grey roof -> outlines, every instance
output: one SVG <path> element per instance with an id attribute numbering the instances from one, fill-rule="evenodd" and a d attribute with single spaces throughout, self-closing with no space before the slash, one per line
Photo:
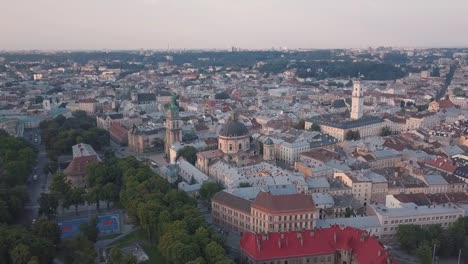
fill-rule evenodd
<path id="1" fill-rule="evenodd" d="M 219 133 L 220 136 L 229 137 L 236 137 L 245 136 L 249 134 L 249 132 L 245 125 L 241 122 L 237 120 L 234 120 L 230 119 L 222 128 Z"/>
<path id="2" fill-rule="evenodd" d="M 463 165 L 465 166 L 461 166 L 456 169 L 454 173 L 457 176 L 468 179 L 468 165 Z"/>
<path id="3" fill-rule="evenodd" d="M 137 95 L 137 101 L 140 102 L 156 101 L 156 95 L 153 93 L 141 93 Z"/>
<path id="4" fill-rule="evenodd" d="M 287 195 L 296 194 L 298 193 L 296 188 L 293 184 L 290 184 L 286 185 L 268 185 L 267 188 L 268 192 L 273 195 Z"/>
<path id="5" fill-rule="evenodd" d="M 338 141 L 337 139 L 329 135 L 325 134 L 320 134 L 316 136 L 310 141 L 310 148 L 323 147 L 321 146 L 333 145 L 337 143 Z"/>
<path id="6" fill-rule="evenodd" d="M 383 158 L 387 158 L 392 157 L 399 156 L 401 152 L 397 151 L 393 149 L 385 149 L 383 150 L 379 150 L 374 152 L 375 157 L 379 159 Z"/>
<path id="7" fill-rule="evenodd" d="M 379 220 L 377 216 L 373 215 L 373 216 L 356 217 L 346 218 L 335 218 L 329 219 L 317 220 L 316 224 L 318 228 L 326 228 L 331 226 L 332 225 L 340 225 L 349 226 L 361 229 L 376 228 L 380 228 L 381 226 Z"/>
<path id="8" fill-rule="evenodd" d="M 323 115 L 319 116 L 313 117 L 309 119 L 310 122 L 333 127 L 337 128 L 346 129 L 356 128 L 358 127 L 385 122 L 381 117 L 373 116 L 364 116 L 361 118 L 356 120 L 344 119 L 338 115 Z"/>
<path id="9" fill-rule="evenodd" d="M 332 104 L 332 107 L 335 108 L 345 108 L 347 107 L 346 103 L 344 99 L 337 99 L 339 100 L 335 100 Z"/>
<path id="10" fill-rule="evenodd" d="M 332 196 L 328 193 L 313 193 L 311 196 L 316 206 L 318 206 L 326 204 L 330 204 L 334 205 L 334 200 Z"/>
<path id="11" fill-rule="evenodd" d="M 308 178 L 307 177 L 306 182 L 309 188 L 330 188 L 330 184 L 327 179 L 326 177 L 318 177 L 316 178 Z"/>
<path id="12" fill-rule="evenodd" d="M 109 116 L 109 117 L 114 120 L 117 119 L 123 119 L 123 114 L 121 113 L 112 113 L 107 115 Z"/>
<path id="13" fill-rule="evenodd" d="M 448 184 L 446 180 L 440 175 L 426 175 L 425 178 L 428 184 L 430 185 L 447 184 Z"/>
<path id="14" fill-rule="evenodd" d="M 447 146 L 443 148 L 446 153 L 451 156 L 459 154 L 463 154 L 464 153 L 463 148 L 462 150 L 459 146 L 455 145 L 450 145 L 452 146 Z"/>
<path id="15" fill-rule="evenodd" d="M 269 137 L 265 140 L 264 144 L 267 145 L 273 145 L 274 144 L 271 138 Z"/>

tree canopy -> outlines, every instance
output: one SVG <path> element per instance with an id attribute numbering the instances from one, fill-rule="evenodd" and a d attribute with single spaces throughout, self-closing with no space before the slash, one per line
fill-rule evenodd
<path id="1" fill-rule="evenodd" d="M 345 140 L 358 140 L 360 139 L 360 135 L 359 131 L 348 130 L 345 135 Z"/>
<path id="2" fill-rule="evenodd" d="M 1 129 L 5 133 L 0 133 L 0 217 L 0 223 L 10 224 L 14 221 L 27 201 L 28 199 L 27 189 L 25 185 L 32 171 L 32 167 L 36 164 L 36 152 L 30 144 L 23 140 L 10 136 Z"/>
<path id="3" fill-rule="evenodd" d="M 179 159 L 177 158 L 182 157 L 187 161 L 194 165 L 197 159 L 196 155 L 198 151 L 197 150 L 195 147 L 191 146 L 184 146 L 184 147 L 178 150 L 176 159 Z"/>
<path id="4" fill-rule="evenodd" d="M 432 250 L 435 243 L 436 247 L 436 254 L 447 257 L 454 257 L 458 256 L 459 250 L 462 249 L 462 257 L 466 260 L 468 260 L 468 253 L 463 249 L 468 249 L 468 218 L 460 218 L 445 230 L 439 225 L 431 225 L 422 227 L 417 225 L 399 225 L 397 235 L 401 248 L 411 253 L 415 253 L 422 263 L 428 260 L 430 261 L 432 257 Z"/>
<path id="5" fill-rule="evenodd" d="M 381 131 L 380 136 L 388 136 L 392 134 L 390 127 L 386 126 L 384 127 L 383 127 Z"/>
<path id="6" fill-rule="evenodd" d="M 73 112 L 73 117 L 67 119 L 61 115 L 52 120 L 41 122 L 40 127 L 42 131 L 42 138 L 45 143 L 49 158 L 55 161 L 59 155 L 71 154 L 72 146 L 79 143 L 84 143 L 89 144 L 97 151 L 104 150 L 105 147 L 109 146 L 110 142 L 110 137 L 107 131 L 96 127 L 96 120 L 87 116 L 85 112 L 81 111 Z"/>
<path id="7" fill-rule="evenodd" d="M 157 246 L 161 254 L 166 258 L 169 263 L 186 263 L 197 259 L 206 263 L 215 263 L 208 260 L 212 259 L 219 259 L 225 261 L 229 261 L 223 252 L 205 252 L 207 245 L 214 242 L 222 247 L 224 240 L 206 225 L 204 220 L 197 208 L 196 201 L 184 192 L 174 188 L 165 180 L 155 173 L 147 166 L 133 158 L 118 159 L 117 165 L 122 173 L 122 187 L 120 193 L 120 203 L 126 210 L 129 217 L 144 230 L 149 241 Z"/>

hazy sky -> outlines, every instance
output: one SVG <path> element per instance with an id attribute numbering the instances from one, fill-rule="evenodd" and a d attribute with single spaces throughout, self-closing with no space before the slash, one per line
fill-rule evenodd
<path id="1" fill-rule="evenodd" d="M 268 48 L 272 47 L 305 48 L 336 48 L 382 46 L 428 47 L 453 46 L 468 46 L 468 0 L 0 0 L 0 49 L 14 50 L 29 49 L 131 49 L 200 48 L 229 48 L 233 46 L 244 48 Z"/>

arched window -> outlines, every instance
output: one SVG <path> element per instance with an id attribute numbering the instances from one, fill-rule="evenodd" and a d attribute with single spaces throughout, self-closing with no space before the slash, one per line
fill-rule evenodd
<path id="1" fill-rule="evenodd" d="M 222 149 L 222 143 L 219 143 L 219 149 Z"/>
<path id="2" fill-rule="evenodd" d="M 232 150 L 232 144 L 229 144 L 229 150 L 233 151 Z"/>
<path id="3" fill-rule="evenodd" d="M 239 143 L 239 148 L 237 149 L 241 150 L 242 149 L 242 145 L 243 144 Z"/>

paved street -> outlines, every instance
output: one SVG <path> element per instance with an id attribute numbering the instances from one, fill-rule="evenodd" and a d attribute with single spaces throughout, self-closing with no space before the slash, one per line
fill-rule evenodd
<path id="1" fill-rule="evenodd" d="M 29 201 L 25 206 L 22 215 L 18 221 L 20 224 L 27 225 L 31 224 L 33 219 L 37 218 L 39 209 L 38 200 L 42 192 L 47 192 L 50 184 L 50 175 L 44 174 L 44 168 L 47 164 L 48 160 L 44 145 L 40 137 L 40 129 L 29 129 L 24 131 L 24 138 L 38 148 L 38 153 L 36 169 L 34 169 L 28 181 L 29 182 L 27 186 L 28 187 Z M 37 181 L 33 180 L 33 175 L 37 175 Z M 37 139 L 37 142 L 34 140 Z"/>
<path id="2" fill-rule="evenodd" d="M 204 203 L 200 201 L 198 201 L 197 200 L 198 208 L 200 212 L 204 218 L 206 223 L 210 226 L 215 230 L 225 236 L 225 243 L 227 250 L 227 254 L 231 259 L 235 259 L 239 257 L 240 251 L 240 235 L 236 234 L 232 232 L 226 232 L 221 228 L 213 223 L 210 212 Z"/>

